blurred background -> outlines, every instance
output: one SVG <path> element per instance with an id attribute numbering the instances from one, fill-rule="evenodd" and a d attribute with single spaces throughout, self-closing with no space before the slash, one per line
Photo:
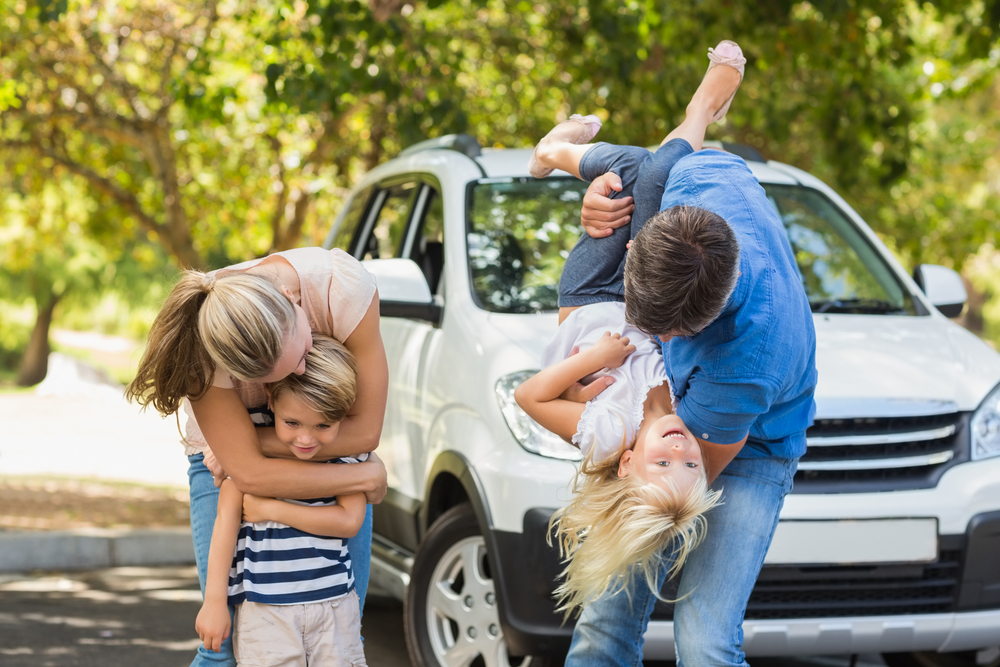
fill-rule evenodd
<path id="1" fill-rule="evenodd" d="M 50 349 L 76 355 L 121 383 L 134 371 L 138 348 L 162 299 L 182 267 L 214 268 L 282 249 L 322 242 L 352 184 L 367 170 L 418 140 L 454 132 L 472 133 L 484 146 L 527 147 L 570 113 L 597 113 L 605 122 L 601 140 L 651 145 L 682 117 L 684 104 L 704 73 L 706 48 L 724 38 L 738 39 L 748 59 L 746 78 L 725 124 L 710 127 L 709 138 L 747 143 L 768 157 L 800 167 L 826 180 L 856 208 L 908 268 L 924 261 L 954 267 L 966 279 L 971 301 L 960 322 L 992 343 L 1000 340 L 1000 253 L 997 249 L 997 220 L 1000 215 L 1000 120 L 997 76 L 1000 1 L 849 0 L 740 2 L 439 0 L 186 1 L 134 0 L 103 2 L 1 0 L 0 15 L 0 383 L 6 392 L 43 381 Z M 122 354 L 107 354 L 77 345 L 67 331 L 112 334 Z"/>

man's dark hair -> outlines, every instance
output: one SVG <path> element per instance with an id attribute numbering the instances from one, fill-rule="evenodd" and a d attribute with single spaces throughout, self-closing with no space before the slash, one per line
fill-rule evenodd
<path id="1" fill-rule="evenodd" d="M 655 335 L 692 335 L 702 330 L 720 314 L 733 290 L 739 273 L 739 244 L 729 225 L 718 215 L 697 207 L 679 206 L 662 211 L 650 219 L 636 236 L 627 255 L 624 275 L 626 312 L 626 320 L 645 332 Z"/>

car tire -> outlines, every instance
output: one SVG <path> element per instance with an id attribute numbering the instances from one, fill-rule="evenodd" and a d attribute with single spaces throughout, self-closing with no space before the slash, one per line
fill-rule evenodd
<path id="1" fill-rule="evenodd" d="M 973 651 L 950 653 L 926 652 L 896 653 L 885 653 L 881 656 L 888 667 L 1000 667 L 1000 657 L 995 658 L 984 666 L 977 663 L 977 652 Z"/>
<path id="2" fill-rule="evenodd" d="M 558 663 L 546 658 L 509 656 L 499 619 L 496 592 L 485 541 L 471 505 L 464 503 L 452 508 L 440 516 L 428 532 L 415 558 L 404 604 L 404 625 L 407 647 L 413 664 L 417 667 L 547 667 Z"/>

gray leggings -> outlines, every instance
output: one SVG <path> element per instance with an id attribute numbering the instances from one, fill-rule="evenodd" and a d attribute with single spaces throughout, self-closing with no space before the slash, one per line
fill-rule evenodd
<path id="1" fill-rule="evenodd" d="M 567 259 L 559 281 L 559 307 L 570 307 L 610 301 L 624 302 L 624 272 L 626 245 L 652 216 L 659 212 L 661 201 L 670 171 L 675 163 L 683 157 L 694 152 L 687 140 L 674 139 L 652 152 L 646 149 L 632 146 L 620 146 L 601 142 L 594 145 L 582 158 L 579 167 L 581 178 L 589 182 L 606 172 L 614 172 L 620 177 L 623 187 L 621 193 L 612 193 L 612 199 L 633 196 L 635 207 L 630 224 L 614 230 L 611 236 L 595 239 L 583 233 Z"/>

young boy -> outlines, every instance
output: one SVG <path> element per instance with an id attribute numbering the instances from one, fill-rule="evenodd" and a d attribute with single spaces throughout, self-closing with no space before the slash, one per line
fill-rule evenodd
<path id="1" fill-rule="evenodd" d="M 290 665 L 354 666 L 366 664 L 361 640 L 359 600 L 355 591 L 347 540 L 358 532 L 365 518 L 366 504 L 364 493 L 302 501 L 263 498 L 242 494 L 229 478 L 222 484 L 210 551 L 204 603 L 195 624 L 206 649 L 217 652 L 230 630 L 229 604 L 237 607 L 234 619 L 234 653 L 239 664 Z M 314 334 L 312 348 L 306 358 L 306 371 L 266 386 L 277 438 L 299 459 L 310 460 L 322 446 L 335 440 L 339 425 L 355 400 L 357 388 L 355 360 L 343 345 L 331 338 Z M 368 457 L 342 458 L 329 463 L 354 463 Z"/>

